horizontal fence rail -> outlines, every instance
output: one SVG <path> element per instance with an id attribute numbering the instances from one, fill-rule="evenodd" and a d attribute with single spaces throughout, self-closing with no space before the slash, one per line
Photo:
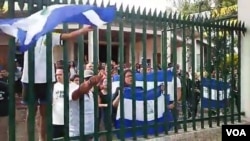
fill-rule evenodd
<path id="1" fill-rule="evenodd" d="M 211 128 L 225 124 L 240 122 L 243 114 L 241 107 L 240 78 L 241 39 L 246 30 L 243 22 L 232 20 L 215 20 L 202 17 L 184 16 L 177 13 L 160 12 L 156 10 L 138 9 L 122 6 L 118 8 L 115 21 L 100 28 L 96 28 L 87 34 L 82 35 L 71 41 L 63 41 L 57 46 L 53 48 L 53 33 L 46 34 L 46 65 L 47 82 L 44 92 L 48 99 L 46 104 L 37 103 L 36 99 L 37 85 L 35 78 L 35 70 L 36 47 L 29 48 L 28 59 L 29 85 L 27 94 L 30 100 L 25 105 L 25 115 L 28 110 L 27 118 L 23 124 L 16 124 L 18 115 L 16 113 L 18 101 L 13 88 L 15 81 L 15 54 L 18 48 L 15 43 L 15 39 L 9 39 L 8 50 L 8 82 L 9 102 L 8 106 L 9 116 L 9 141 L 24 140 L 34 141 L 46 136 L 46 140 L 108 140 L 125 140 L 129 139 L 136 140 L 160 136 L 185 131 L 201 130 L 207 127 Z M 15 3 L 16 1 L 20 9 L 25 11 L 24 5 L 28 4 L 27 13 L 30 15 L 46 6 L 54 4 L 89 4 L 104 7 L 111 4 L 84 2 L 80 0 L 62 1 L 57 0 L 53 1 L 22 1 L 8 0 L 8 5 L 6 18 L 16 18 Z M 69 66 L 72 61 L 76 64 L 72 68 L 78 76 L 80 85 L 89 80 L 85 77 L 93 71 L 93 75 L 105 74 L 105 79 L 100 81 L 88 94 L 83 94 L 78 100 L 73 100 L 71 84 L 76 82 L 72 78 L 72 71 Z M 57 72 L 62 67 L 62 82 L 63 107 L 60 114 L 55 112 L 56 107 L 54 102 L 56 82 L 54 78 L 58 81 L 58 75 L 54 76 L 53 71 Z M 68 33 L 83 27 L 83 25 L 78 25 L 73 30 L 71 24 L 63 24 L 61 29 L 55 30 L 55 32 Z M 63 115 L 64 124 L 56 127 L 53 120 L 53 114 Z M 79 134 L 73 134 L 74 126 L 79 128 Z M 36 128 L 43 126 L 43 122 L 45 126 L 43 131 L 36 131 Z M 54 137 L 59 131 L 64 133 L 59 137 Z M 0 1 L 0 7 L 4 7 L 4 1 Z M 20 130 L 28 128 L 24 135 Z M 79 114 L 72 114 L 74 109 Z"/>

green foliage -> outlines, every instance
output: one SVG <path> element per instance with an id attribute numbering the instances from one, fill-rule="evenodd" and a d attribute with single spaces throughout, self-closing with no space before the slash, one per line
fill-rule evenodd
<path id="1" fill-rule="evenodd" d="M 207 11 L 211 9 L 210 6 L 209 1 L 211 0 L 207 0 L 201 1 L 203 0 L 197 0 L 193 3 L 192 4 L 191 0 L 179 0 L 179 5 L 178 10 L 185 15 L 188 15 L 194 13 L 198 13 L 203 11 Z"/>
<path id="2" fill-rule="evenodd" d="M 179 11 L 185 15 L 189 14 L 198 13 L 205 11 L 209 11 L 217 9 L 220 9 L 225 7 L 229 7 L 237 4 L 237 0 L 214 0 L 214 5 L 211 0 L 179 0 L 178 3 L 179 3 L 178 8 Z M 211 7 L 212 5 L 214 6 L 212 7 Z"/>
<path id="3" fill-rule="evenodd" d="M 210 2 L 213 0 L 179 0 L 178 10 L 184 15 L 188 15 L 196 13 L 200 13 L 205 11 L 209 11 L 211 12 L 211 16 L 210 18 L 215 20 L 220 19 L 231 16 L 237 14 L 237 0 L 216 0 L 212 1 L 215 3 Z M 212 41 L 215 45 L 215 46 L 212 50 L 212 56 L 210 57 L 215 59 L 211 60 L 216 68 L 219 68 L 220 71 L 225 73 L 225 74 L 229 73 L 231 66 L 232 64 L 236 69 L 237 67 L 239 62 L 237 54 L 234 54 L 234 58 L 232 59 L 230 54 L 230 50 L 229 50 L 232 45 L 231 44 L 235 44 L 232 46 L 237 46 L 237 39 L 234 39 L 234 42 L 232 43 L 231 42 L 229 33 L 224 33 L 223 31 L 212 31 L 212 33 L 215 33 L 212 37 Z M 202 34 L 204 34 L 204 38 L 208 37 L 206 36 L 207 32 L 206 31 Z M 229 20 L 233 22 L 236 19 L 231 19 Z M 226 55 L 226 61 L 224 57 L 224 56 Z M 225 37 L 228 40 L 224 40 Z M 227 50 L 226 52 L 223 50 Z M 219 33 L 218 35 L 217 32 Z"/>
<path id="4" fill-rule="evenodd" d="M 234 5 L 238 4 L 237 3 L 237 0 L 215 0 L 215 3 L 217 8 L 224 7 L 228 7 Z"/>

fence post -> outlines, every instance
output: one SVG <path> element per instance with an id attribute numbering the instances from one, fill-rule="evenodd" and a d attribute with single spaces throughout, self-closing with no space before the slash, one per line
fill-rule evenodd
<path id="1" fill-rule="evenodd" d="M 245 113 L 245 117 L 250 119 L 250 110 L 249 106 L 250 96 L 249 94 L 250 90 L 249 83 L 250 85 L 250 78 L 249 80 L 250 75 L 249 70 L 250 72 L 250 67 L 249 63 L 250 57 L 250 39 L 249 41 L 250 36 L 250 32 L 246 32 L 244 37 L 242 37 L 242 45 L 240 49 L 241 49 L 241 75 L 241 84 L 240 88 L 241 94 L 241 108 Z M 250 1 L 240 0 L 238 0 L 238 19 L 243 21 L 245 22 L 245 26 L 246 28 L 250 28 L 250 19 L 248 14 L 250 11 L 250 9 L 246 6 L 250 4 Z"/>

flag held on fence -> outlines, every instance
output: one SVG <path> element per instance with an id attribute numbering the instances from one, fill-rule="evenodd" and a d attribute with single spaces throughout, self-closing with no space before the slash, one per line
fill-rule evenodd
<path id="1" fill-rule="evenodd" d="M 147 134 L 150 135 L 154 134 L 156 132 L 161 133 L 165 131 L 170 129 L 170 122 L 168 125 L 166 130 L 165 126 L 162 124 L 173 121 L 172 114 L 169 109 L 165 110 L 165 101 L 169 102 L 169 95 L 161 94 L 160 85 L 164 82 L 163 71 L 156 72 L 159 77 L 155 80 L 154 77 L 154 72 L 147 74 L 146 80 L 148 85 L 147 89 L 147 93 L 145 97 L 143 86 L 143 74 L 136 74 L 135 81 L 136 87 L 134 95 L 131 87 L 125 87 L 123 90 L 123 98 L 124 104 L 123 109 L 124 113 L 124 117 L 121 117 L 120 111 L 122 107 L 119 103 L 116 116 L 115 125 L 116 128 L 121 128 L 123 123 L 125 128 L 128 127 L 140 126 L 151 125 L 156 122 L 161 125 L 156 128 L 152 127 L 152 126 L 147 129 Z M 173 74 L 172 71 L 167 71 L 167 80 L 168 82 L 172 81 Z M 125 137 L 128 138 L 133 136 L 133 132 L 130 130 L 125 130 Z M 119 76 L 115 76 L 113 84 L 112 82 L 112 87 L 118 87 L 116 82 L 119 82 Z M 136 136 L 143 136 L 143 130 L 136 130 Z M 147 106 L 147 111 L 144 111 L 144 100 L 146 100 Z M 132 110 L 135 110 L 136 117 L 137 118 L 133 119 Z M 132 104 L 133 100 L 135 100 L 136 109 L 133 109 Z M 158 81 L 157 82 L 157 88 L 154 88 L 154 81 Z M 155 109 L 155 99 L 157 99 L 157 109 Z M 143 118 L 145 113 L 147 117 L 147 120 Z M 119 133 L 117 133 L 119 139 L 121 137 Z M 155 117 L 155 113 L 157 113 L 157 117 Z"/>
<path id="2" fill-rule="evenodd" d="M 57 5 L 52 5 L 25 18 L 11 19 L 4 19 L 0 20 L 0 30 L 5 33 L 11 36 L 15 37 L 18 43 L 21 48 L 21 51 L 25 51 L 42 36 L 54 30 L 54 28 L 60 24 L 65 23 L 75 23 L 85 25 L 83 24 L 89 25 L 98 26 L 97 27 L 113 21 L 115 17 L 116 11 L 116 7 L 114 6 L 103 7 L 99 7 L 88 5 L 75 5 L 71 4 L 67 5 L 63 4 L 55 4 Z"/>
<path id="3" fill-rule="evenodd" d="M 165 71 L 165 72 L 163 71 L 162 70 L 157 72 L 156 76 L 156 80 L 155 79 L 155 73 L 153 72 L 147 74 L 145 79 L 143 76 L 145 76 L 141 73 L 136 73 L 135 76 L 135 86 L 138 87 L 142 87 L 143 89 L 144 85 L 144 80 L 148 81 L 147 82 L 147 90 L 154 89 L 154 85 L 155 81 L 158 81 L 157 82 L 157 86 L 162 85 L 160 84 L 164 83 L 165 79 L 164 77 L 165 75 L 164 73 L 166 72 L 166 76 L 167 76 L 166 78 L 167 82 L 171 82 L 173 78 L 173 74 L 172 70 L 168 69 L 170 70 Z M 113 95 L 116 90 L 116 88 L 120 86 L 120 77 L 119 75 L 115 75 L 114 77 L 113 75 L 112 90 Z"/>
<path id="4" fill-rule="evenodd" d="M 201 106 L 204 108 L 223 108 L 226 104 L 228 97 L 229 99 L 230 93 L 230 85 L 226 82 L 221 81 L 213 79 L 204 78 L 203 80 L 202 78 L 201 84 L 203 88 L 203 96 L 201 100 Z M 210 98 L 209 96 L 210 94 Z M 212 92 L 209 92 L 210 91 Z"/>

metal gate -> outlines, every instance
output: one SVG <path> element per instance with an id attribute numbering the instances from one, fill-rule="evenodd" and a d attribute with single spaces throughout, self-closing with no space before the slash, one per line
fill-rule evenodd
<path id="1" fill-rule="evenodd" d="M 94 102 L 95 126 L 94 133 L 87 136 L 92 136 L 95 141 L 101 138 L 105 140 L 125 140 L 128 133 L 132 133 L 130 137 L 134 140 L 141 138 L 147 138 L 151 136 L 157 136 L 171 132 L 197 130 L 197 128 L 213 127 L 236 122 L 241 122 L 242 111 L 240 105 L 240 78 L 241 38 L 246 30 L 243 22 L 231 19 L 225 20 L 214 20 L 210 18 L 198 16 L 184 16 L 176 13 L 160 12 L 143 8 L 136 9 L 122 5 L 118 8 L 116 20 L 111 24 L 106 25 L 100 29 L 94 29 L 93 34 L 79 37 L 75 43 L 77 47 L 77 51 L 70 55 L 77 56 L 75 60 L 69 60 L 69 53 L 71 49 L 68 43 L 63 43 L 63 58 L 64 74 L 69 73 L 68 66 L 68 61 L 76 61 L 79 67 L 79 73 L 81 83 L 84 76 L 83 72 L 85 63 L 84 58 L 84 49 L 88 40 L 92 40 L 93 46 L 88 46 L 88 48 L 93 48 L 92 57 L 94 68 L 94 73 L 98 73 L 99 65 L 99 55 L 103 53 L 98 51 L 100 42 L 106 45 L 106 64 L 108 87 L 108 93 L 111 94 L 113 81 L 112 72 L 117 71 L 122 75 L 125 70 L 121 68 L 131 69 L 133 73 L 132 98 L 132 126 L 127 126 L 125 122 L 124 107 L 124 98 L 121 94 L 120 109 L 122 122 L 120 128 L 115 128 L 112 123 L 111 114 L 112 96 L 107 96 L 107 102 L 109 109 L 107 107 L 105 121 L 106 129 L 100 131 L 99 122 L 98 94 L 94 95 Z M 144 82 L 144 94 L 147 95 L 147 70 L 154 72 L 154 88 L 156 93 L 158 75 L 157 71 L 162 70 L 165 78 L 167 76 L 169 67 L 173 68 L 174 101 L 176 108 L 179 104 L 179 117 L 175 116 L 173 121 L 158 122 L 155 120 L 152 124 L 148 124 L 146 112 L 143 113 L 144 121 L 143 126 L 137 126 L 136 107 L 136 98 L 135 94 L 136 88 L 136 71 L 142 74 Z M 16 101 L 14 85 L 15 69 L 15 56 L 16 50 L 15 39 L 10 39 L 8 53 L 8 69 L 9 75 L 8 79 L 9 95 L 9 141 L 22 140 L 23 138 L 18 136 L 19 131 L 15 119 L 20 115 L 16 115 Z M 2 13 L 1 17 L 10 18 L 14 18 L 19 13 L 23 13 L 27 16 L 47 5 L 55 4 L 59 4 L 60 0 L 55 0 L 54 2 L 41 0 L 33 1 L 22 1 L 8 0 L 8 9 L 6 13 Z M 29 110 L 28 125 L 28 132 L 27 136 L 30 141 L 38 140 L 35 134 L 35 100 L 26 106 Z M 50 100 L 47 106 L 46 115 L 46 128 L 47 140 L 52 140 L 53 131 L 52 124 L 52 101 Z M 202 80 L 204 79 L 227 83 L 230 88 L 221 90 L 213 90 L 211 84 L 197 87 L 195 80 Z M 64 77 L 64 112 L 69 113 L 68 89 L 69 77 L 66 75 Z M 76 139 L 85 140 L 86 136 L 81 132 L 79 137 L 69 138 L 69 115 L 65 114 L 65 133 L 64 140 Z M 29 53 L 29 62 L 29 82 L 34 84 L 34 53 Z M 117 53 L 112 51 L 113 44 L 119 45 L 118 54 L 118 68 L 112 71 L 112 54 Z M 212 99 L 214 91 L 217 91 L 217 106 L 213 107 L 213 102 L 208 102 L 208 105 L 204 107 L 203 98 Z M 47 74 L 52 74 L 52 56 L 52 52 L 47 51 Z M 48 84 L 47 95 L 51 97 L 52 91 L 48 88 L 53 88 L 52 75 L 47 75 Z M 177 79 L 181 79 L 181 101 L 177 102 Z M 80 132 L 84 129 L 83 121 L 84 119 L 84 107 L 80 107 Z M 62 24 L 63 29 L 58 29 L 59 32 L 67 32 L 71 31 L 72 25 Z M 154 101 L 155 103 L 153 109 L 156 110 L 161 106 L 168 111 L 166 103 L 163 105 L 156 104 L 158 100 L 155 96 Z M 220 107 L 219 96 L 222 92 L 226 99 L 224 106 Z M 148 112 L 148 107 L 145 96 L 143 110 Z M 33 98 L 34 87 L 30 87 L 29 92 L 32 100 Z M 191 106 L 198 105 L 198 111 L 194 114 L 195 109 Z M 168 80 L 166 78 L 163 83 L 167 89 Z M 156 111 L 153 116 L 156 120 L 159 115 Z M 51 38 L 46 41 L 47 45 L 51 45 Z M 90 2 L 84 3 L 80 0 L 77 4 L 90 4 Z M 124 82 L 120 81 L 120 87 L 124 88 Z M 71 0 L 69 4 L 75 4 L 76 0 Z M 196 92 L 195 90 L 199 91 L 199 96 L 195 98 Z M 163 128 L 164 132 L 157 131 L 159 128 Z M 95 1 L 92 5 L 97 5 L 99 1 Z M 141 70 L 135 67 L 141 64 Z M 148 131 L 150 129 L 154 131 L 151 135 Z M 98 89 L 94 89 L 94 93 L 98 93 Z M 20 11 L 15 10 L 18 5 Z M 68 1 L 63 0 L 63 3 L 68 3 Z M 103 1 L 100 6 L 105 6 Z M 121 75 L 121 80 L 126 78 Z M 167 128 L 172 124 L 172 129 Z M 137 133 L 141 130 L 140 137 Z M 188 84 L 186 83 L 188 78 L 190 78 Z M 3 0 L 0 4 L 3 7 Z M 28 8 L 24 9 L 27 3 Z M 28 51 L 33 52 L 34 48 Z M 173 111 L 173 115 L 177 114 Z M 46 35 L 51 37 L 51 34 Z"/>

